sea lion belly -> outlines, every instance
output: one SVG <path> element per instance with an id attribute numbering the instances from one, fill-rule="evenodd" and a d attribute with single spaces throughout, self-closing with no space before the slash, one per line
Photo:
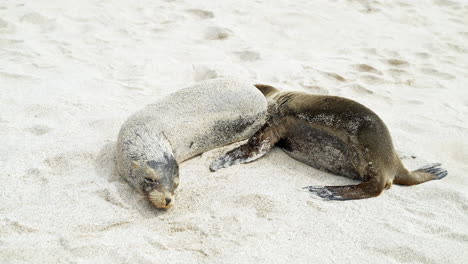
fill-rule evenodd
<path id="1" fill-rule="evenodd" d="M 276 144 L 280 147 L 290 156 L 315 168 L 354 179 L 361 179 L 352 164 L 352 160 L 357 158 L 355 153 L 351 151 L 348 144 L 339 138 L 323 129 L 318 128 L 313 126 L 306 121 L 298 119 L 288 123 L 287 134 Z"/>

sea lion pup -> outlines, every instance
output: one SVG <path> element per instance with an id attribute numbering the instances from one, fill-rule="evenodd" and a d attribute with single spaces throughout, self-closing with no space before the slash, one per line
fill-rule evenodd
<path id="1" fill-rule="evenodd" d="M 266 121 L 267 102 L 261 92 L 251 84 L 241 81 L 225 79 L 215 79 L 206 82 L 202 82 L 174 93 L 146 107 L 129 117 L 122 127 L 118 136 L 116 151 L 116 162 L 118 171 L 134 188 L 143 193 L 152 204 L 158 208 L 170 208 L 174 203 L 174 192 L 179 183 L 179 163 L 208 150 L 228 144 L 246 139 L 253 135 Z"/>
<path id="2" fill-rule="evenodd" d="M 214 161 L 209 168 L 213 171 L 239 163 L 245 163 L 258 159 L 264 155 L 276 144 L 292 157 L 313 167 L 333 173 L 362 181 L 361 184 L 344 186 L 310 186 L 305 188 L 324 199 L 331 200 L 341 200 L 362 199 L 378 196 L 383 190 L 391 187 L 392 183 L 403 185 L 413 185 L 432 180 L 441 179 L 447 175 L 447 171 L 439 167 L 441 164 L 431 164 L 412 172 L 408 171 L 403 165 L 396 153 L 387 127 L 376 114 L 366 107 L 354 101 L 342 97 L 315 95 L 299 92 L 280 92 L 276 88 L 265 85 L 256 85 L 268 99 L 268 120 L 263 127 L 250 138 L 247 143 L 226 153 Z"/>

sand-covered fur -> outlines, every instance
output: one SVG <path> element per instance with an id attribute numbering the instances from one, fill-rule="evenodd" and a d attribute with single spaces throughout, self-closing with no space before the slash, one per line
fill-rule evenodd
<path id="1" fill-rule="evenodd" d="M 159 208 L 168 208 L 174 204 L 174 192 L 179 183 L 179 163 L 187 159 L 211 149 L 246 139 L 258 130 L 266 120 L 267 103 L 265 97 L 252 83 L 231 79 L 215 79 L 202 82 L 178 91 L 146 107 L 134 114 L 123 124 L 118 137 L 116 151 L 116 162 L 119 173 L 135 188 L 146 195 L 149 201 Z"/>

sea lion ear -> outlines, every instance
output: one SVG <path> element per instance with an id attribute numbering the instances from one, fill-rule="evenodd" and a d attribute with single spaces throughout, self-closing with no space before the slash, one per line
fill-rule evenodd
<path id="1" fill-rule="evenodd" d="M 140 165 L 135 161 L 131 161 L 131 164 L 134 169 L 135 167 L 135 169 L 140 167 Z"/>

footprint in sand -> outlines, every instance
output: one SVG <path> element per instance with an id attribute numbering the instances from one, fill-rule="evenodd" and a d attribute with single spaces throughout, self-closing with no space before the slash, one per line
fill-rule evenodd
<path id="1" fill-rule="evenodd" d="M 93 192 L 96 195 L 105 201 L 119 207 L 124 208 L 128 208 L 125 204 L 125 203 L 117 194 L 113 193 L 107 189 L 99 189 Z"/>
<path id="2" fill-rule="evenodd" d="M 441 72 L 435 69 L 431 68 L 421 68 L 420 71 L 424 74 L 437 77 L 446 80 L 450 80 L 456 78 L 452 75 L 447 73 Z"/>
<path id="3" fill-rule="evenodd" d="M 409 66 L 409 62 L 405 61 L 406 60 L 396 59 L 387 59 L 389 60 L 384 61 L 388 64 L 395 67 L 407 67 Z"/>
<path id="4" fill-rule="evenodd" d="M 63 175 L 65 172 L 70 171 L 83 167 L 81 164 L 85 164 L 90 165 L 94 164 L 96 158 L 95 154 L 90 152 L 76 151 L 72 151 L 68 152 L 62 153 L 55 156 L 49 157 L 43 160 L 44 164 L 48 166 L 50 170 L 49 172 L 50 174 Z"/>
<path id="5" fill-rule="evenodd" d="M 454 51 L 458 53 L 466 54 L 468 53 L 468 49 L 462 46 L 452 43 L 447 43 L 447 46 Z"/>
<path id="6" fill-rule="evenodd" d="M 0 29 L 5 28 L 8 26 L 8 23 L 4 20 L 0 18 Z"/>
<path id="7" fill-rule="evenodd" d="M 357 84 L 353 84 L 348 87 L 348 88 L 359 94 L 364 95 L 368 94 L 367 95 L 373 94 L 375 93 L 371 90 L 361 85 Z"/>
<path id="8" fill-rule="evenodd" d="M 405 102 L 409 103 L 411 105 L 423 105 L 424 103 L 424 101 L 420 100 L 416 100 L 410 99 L 412 100 L 405 100 Z"/>
<path id="9" fill-rule="evenodd" d="M 393 68 L 389 68 L 387 71 L 388 74 L 397 82 L 410 83 L 415 80 L 413 74 L 409 73 L 405 70 L 403 69 Z"/>
<path id="10" fill-rule="evenodd" d="M 214 18 L 214 16 L 213 12 L 200 9 L 188 9 L 187 12 L 193 15 L 198 18 L 203 19 L 207 19 Z"/>
<path id="11" fill-rule="evenodd" d="M 36 12 L 32 12 L 27 14 L 25 14 L 22 18 L 21 16 L 20 22 L 32 24 L 39 27 L 43 30 L 49 31 L 54 29 L 56 25 L 54 19 L 49 19 L 46 17 Z"/>
<path id="12" fill-rule="evenodd" d="M 41 136 L 49 132 L 51 129 L 50 127 L 43 125 L 37 125 L 30 127 L 25 130 L 35 135 L 40 136 Z"/>
<path id="13" fill-rule="evenodd" d="M 382 72 L 371 66 L 367 64 L 356 64 L 352 66 L 358 71 L 361 72 L 373 73 L 375 74 L 382 75 Z"/>
<path id="14" fill-rule="evenodd" d="M 386 247 L 385 249 L 374 247 L 369 247 L 368 249 L 374 252 L 379 253 L 383 255 L 388 259 L 392 259 L 399 263 L 432 263 L 431 259 L 427 258 L 424 254 L 419 253 L 418 249 L 413 248 L 403 247 Z"/>
<path id="15" fill-rule="evenodd" d="M 434 0 L 433 3 L 439 6 L 443 7 L 447 7 L 458 8 L 459 6 L 459 4 L 455 2 L 448 0 Z"/>
<path id="16" fill-rule="evenodd" d="M 414 53 L 414 57 L 415 55 L 417 58 L 424 59 L 428 59 L 432 56 L 429 53 L 425 52 L 418 52 Z"/>
<path id="17" fill-rule="evenodd" d="M 0 18 L 0 33 L 14 33 L 15 29 L 14 25 Z"/>
<path id="18" fill-rule="evenodd" d="M 253 61 L 260 60 L 260 55 L 258 52 L 246 50 L 245 51 L 241 51 L 233 52 L 233 54 L 237 56 L 241 61 Z"/>
<path id="19" fill-rule="evenodd" d="M 359 50 L 367 55 L 378 55 L 377 50 L 378 49 L 372 48 L 362 48 Z"/>
<path id="20" fill-rule="evenodd" d="M 204 38 L 208 40 L 220 40 L 227 39 L 232 33 L 232 31 L 226 28 L 216 27 L 210 27 L 206 29 L 205 28 L 205 33 Z"/>
<path id="21" fill-rule="evenodd" d="M 346 82 L 347 80 L 342 76 L 336 73 L 332 72 L 325 72 L 319 71 L 320 74 L 328 79 L 335 81 L 342 82 Z"/>
<path id="22" fill-rule="evenodd" d="M 47 173 L 43 172 L 41 169 L 35 168 L 30 168 L 32 169 L 28 169 L 25 175 L 23 175 L 24 180 L 31 184 L 36 182 L 40 184 L 46 184 L 50 181 L 49 180 L 47 177 Z"/>
<path id="23" fill-rule="evenodd" d="M 238 198 L 236 202 L 236 204 L 241 205 L 249 205 L 253 207 L 256 211 L 257 216 L 263 218 L 268 218 L 269 215 L 276 210 L 276 206 L 274 201 L 267 196 L 266 195 L 254 194 L 250 194 L 248 195 L 243 195 Z"/>
<path id="24" fill-rule="evenodd" d="M 33 12 L 31 13 L 25 14 L 22 18 L 21 16 L 20 22 L 25 22 L 33 24 L 40 25 L 44 24 L 48 22 L 48 19 L 40 14 L 35 12 Z"/>
<path id="25" fill-rule="evenodd" d="M 387 81 L 384 79 L 383 79 L 377 75 L 369 73 L 365 74 L 362 74 L 357 78 L 365 84 L 371 85 L 382 84 L 386 83 Z"/>

